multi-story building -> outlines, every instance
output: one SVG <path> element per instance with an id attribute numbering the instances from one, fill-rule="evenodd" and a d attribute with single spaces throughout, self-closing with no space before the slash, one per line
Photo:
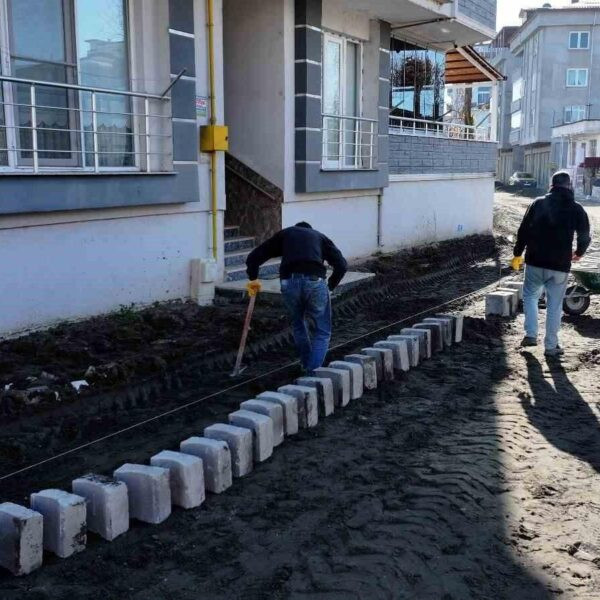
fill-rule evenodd
<path id="1" fill-rule="evenodd" d="M 510 40 L 510 52 L 502 52 L 491 61 L 508 76 L 505 97 L 501 103 L 501 123 L 511 123 L 507 144 L 505 135 L 501 135 L 499 174 L 504 182 L 513 171 L 524 171 L 532 173 L 542 188 L 547 186 L 551 172 L 559 167 L 574 166 L 585 158 L 584 153 L 595 151 L 593 142 L 584 151 L 583 140 L 576 146 L 576 152 L 572 155 L 564 150 L 573 148 L 572 143 L 580 133 L 580 125 L 571 132 L 571 124 L 600 118 L 600 107 L 597 100 L 600 96 L 600 2 L 589 1 L 558 8 L 548 6 L 522 11 L 523 24 Z M 584 128 L 587 136 L 590 128 Z"/>
<path id="2" fill-rule="evenodd" d="M 225 114 L 231 131 L 227 223 L 240 226 L 245 235 L 261 238 L 281 226 L 288 226 L 302 219 L 316 224 L 350 257 L 491 230 L 496 146 L 493 128 L 444 121 L 444 89 L 447 85 L 487 83 L 492 89 L 502 77 L 468 46 L 495 37 L 496 0 L 270 0 L 226 0 L 224 20 L 225 78 Z M 260 220 L 247 201 L 250 196 L 260 205 Z"/>
<path id="3" fill-rule="evenodd" d="M 181 298 L 212 299 L 216 283 L 245 277 L 244 260 L 253 244 L 283 226 L 307 219 L 335 240 L 349 258 L 491 230 L 496 145 L 495 124 L 486 127 L 443 121 L 444 86 L 486 84 L 494 90 L 501 76 L 469 47 L 494 36 L 496 0 L 94 0 L 0 0 L 0 42 L 2 46 L 0 133 L 0 279 L 2 290 L 0 333 L 106 312 L 127 305 Z M 229 154 L 211 151 L 226 148 L 224 122 L 229 126 Z M 263 275 L 276 274 L 276 262 L 264 267 Z"/>

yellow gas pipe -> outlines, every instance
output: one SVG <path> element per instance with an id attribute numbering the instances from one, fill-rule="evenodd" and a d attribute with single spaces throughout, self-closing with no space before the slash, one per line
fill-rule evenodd
<path id="1" fill-rule="evenodd" d="M 214 44 L 214 9 L 213 0 L 206 0 L 208 39 L 209 77 L 210 124 L 201 128 L 200 146 L 202 151 L 211 153 L 211 200 L 212 222 L 212 248 L 214 260 L 218 258 L 218 193 L 217 170 L 217 151 L 228 151 L 228 130 L 226 126 L 217 126 L 216 107 L 215 67 Z"/>

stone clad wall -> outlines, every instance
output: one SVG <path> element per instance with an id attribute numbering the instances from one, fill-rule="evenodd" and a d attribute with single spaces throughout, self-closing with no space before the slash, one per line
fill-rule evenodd
<path id="1" fill-rule="evenodd" d="M 391 175 L 404 174 L 466 173 L 495 173 L 497 164 L 497 143 L 434 138 L 409 135 L 390 135 L 390 153 L 389 162 Z"/>

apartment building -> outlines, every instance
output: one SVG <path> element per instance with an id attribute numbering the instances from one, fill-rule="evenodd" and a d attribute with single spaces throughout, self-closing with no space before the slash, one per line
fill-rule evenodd
<path id="1" fill-rule="evenodd" d="M 397 0 L 226 0 L 224 17 L 225 111 L 230 130 L 226 224 L 239 227 L 243 235 L 261 239 L 279 228 L 305 219 L 321 229 L 351 258 L 491 229 L 496 143 L 490 127 L 444 122 L 444 90 L 447 85 L 486 83 L 493 88 L 502 77 L 467 47 L 495 36 L 496 0 Z"/>
<path id="2" fill-rule="evenodd" d="M 244 259 L 255 244 L 281 227 L 306 219 L 332 237 L 349 258 L 491 230 L 496 146 L 495 127 L 444 121 L 443 102 L 447 86 L 484 85 L 491 88 L 491 103 L 501 76 L 469 46 L 493 38 L 497 0 L 92 0 L 0 0 L 0 42 L 2 46 L 0 133 L 0 335 L 115 310 L 120 307 L 183 298 L 212 302 L 216 285 L 245 277 Z M 276 276 L 279 266 L 275 260 L 262 268 L 261 277 Z"/>
<path id="3" fill-rule="evenodd" d="M 521 11 L 523 24 L 511 37 L 506 49 L 490 60 L 507 75 L 501 110 L 499 176 L 505 183 L 513 171 L 532 172 L 541 188 L 548 186 L 550 174 L 558 168 L 570 167 L 575 175 L 576 166 L 597 151 L 597 145 L 590 136 L 594 131 L 593 124 L 582 127 L 574 124 L 584 121 L 591 123 L 600 117 L 600 3 L 588 1 L 555 8 L 549 6 Z"/>

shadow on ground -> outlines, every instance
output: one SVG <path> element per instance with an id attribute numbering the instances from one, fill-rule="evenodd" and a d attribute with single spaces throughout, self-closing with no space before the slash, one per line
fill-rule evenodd
<path id="1" fill-rule="evenodd" d="M 561 362 L 555 359 L 548 359 L 547 366 L 552 382 L 547 379 L 543 366 L 536 357 L 529 353 L 523 353 L 527 364 L 528 376 L 532 397 L 522 397 L 522 403 L 531 424 L 538 429 L 551 444 L 561 451 L 566 452 L 588 463 L 595 471 L 600 472 L 600 423 L 590 407 L 570 380 Z"/>

